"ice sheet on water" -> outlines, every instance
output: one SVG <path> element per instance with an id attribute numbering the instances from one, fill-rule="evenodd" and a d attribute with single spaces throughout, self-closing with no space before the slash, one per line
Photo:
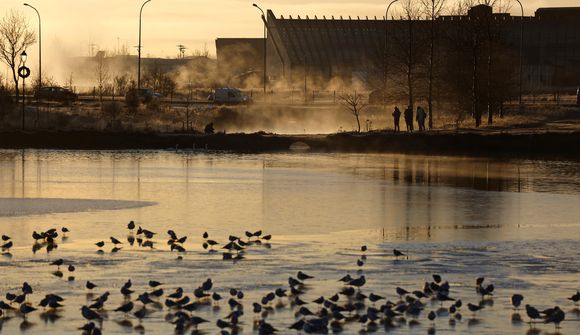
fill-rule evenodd
<path id="1" fill-rule="evenodd" d="M 22 216 L 58 213 L 83 212 L 91 211 L 114 210 L 143 207 L 155 205 L 155 202 L 121 200 L 83 199 L 42 198 L 0 198 L 0 217 Z"/>

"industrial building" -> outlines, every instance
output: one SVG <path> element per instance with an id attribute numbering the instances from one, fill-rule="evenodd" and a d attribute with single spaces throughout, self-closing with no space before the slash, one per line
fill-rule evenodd
<path id="1" fill-rule="evenodd" d="M 306 76 L 316 77 L 320 80 L 361 78 L 372 86 L 381 81 L 384 74 L 383 65 L 400 46 L 396 36 L 408 29 L 409 21 L 403 18 L 396 19 L 348 17 L 278 17 L 269 9 L 267 15 L 268 40 L 267 45 L 267 73 L 271 81 L 295 82 Z M 428 31 L 434 23 L 438 33 L 436 37 L 437 52 L 440 57 L 450 48 L 449 33 L 453 32 L 470 33 L 470 27 L 487 18 L 500 28 L 502 42 L 509 50 L 514 64 L 518 64 L 521 50 L 523 86 L 525 91 L 550 91 L 575 89 L 580 83 L 580 7 L 560 8 L 539 8 L 533 16 L 517 17 L 506 13 L 492 13 L 492 7 L 480 5 L 473 8 L 464 16 L 440 16 L 434 22 L 424 19 L 413 20 L 416 31 Z M 262 72 L 263 39 L 217 39 L 216 45 L 219 68 L 231 76 L 249 71 Z M 244 52 L 239 54 L 230 52 L 235 44 L 245 44 Z"/>

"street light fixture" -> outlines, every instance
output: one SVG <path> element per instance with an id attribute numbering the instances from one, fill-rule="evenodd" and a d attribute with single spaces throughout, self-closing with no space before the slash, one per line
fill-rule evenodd
<path id="1" fill-rule="evenodd" d="M 253 6 L 257 8 L 262 14 L 262 18 L 264 25 L 264 34 L 263 59 L 264 64 L 263 65 L 263 82 L 264 100 L 266 99 L 267 83 L 267 32 L 266 17 L 264 12 L 258 5 L 254 3 Z"/>
<path id="2" fill-rule="evenodd" d="M 520 113 L 522 110 L 522 78 L 523 56 L 523 38 L 524 16 L 524 9 L 522 4 L 520 0 L 516 0 L 519 4 L 521 8 L 520 29 L 520 41 L 519 62 L 519 105 Z"/>
<path id="3" fill-rule="evenodd" d="M 137 88 L 140 89 L 141 87 L 141 48 L 142 48 L 141 44 L 141 40 L 142 20 L 142 15 L 143 7 L 152 0 L 146 0 L 142 5 L 140 9 L 139 20 L 139 33 L 138 54 L 138 69 Z"/>
<path id="4" fill-rule="evenodd" d="M 25 80 L 26 76 L 22 76 L 23 81 L 22 96 L 22 130 L 26 129 L 25 128 L 25 93 L 26 95 L 25 86 Z M 26 64 L 27 56 L 26 50 L 24 50 L 21 54 L 20 56 L 23 69 L 24 68 L 26 68 Z"/>
<path id="5" fill-rule="evenodd" d="M 31 5 L 27 3 L 24 3 L 23 5 L 31 8 L 37 13 L 39 25 L 39 77 L 38 88 L 40 89 L 42 86 L 42 37 L 41 22 L 41 18 L 39 12 L 36 8 Z"/>
<path id="6" fill-rule="evenodd" d="M 384 80 L 383 87 L 384 95 L 383 99 L 386 104 L 387 86 L 387 78 L 388 56 L 388 46 L 387 48 L 388 42 L 388 15 L 390 8 L 394 3 L 398 1 L 399 0 L 392 0 L 388 5 L 386 10 L 385 17 L 385 36 L 384 57 Z"/>

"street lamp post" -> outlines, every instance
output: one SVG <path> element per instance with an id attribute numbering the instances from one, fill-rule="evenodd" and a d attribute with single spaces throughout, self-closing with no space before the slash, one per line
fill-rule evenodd
<path id="1" fill-rule="evenodd" d="M 384 74 L 383 91 L 384 96 L 383 99 L 386 105 L 387 86 L 387 82 L 388 54 L 388 15 L 390 8 L 394 3 L 398 1 L 399 0 L 392 0 L 388 5 L 386 10 L 385 17 L 385 35 L 384 56 L 384 71 L 383 76 Z"/>
<path id="2" fill-rule="evenodd" d="M 40 89 L 42 86 L 42 37 L 41 22 L 41 18 L 38 10 L 34 7 L 27 3 L 22 4 L 31 8 L 37 13 L 39 25 L 39 77 L 38 88 Z"/>
<path id="3" fill-rule="evenodd" d="M 139 33 L 138 54 L 138 69 L 137 88 L 140 89 L 141 87 L 141 48 L 142 48 L 141 44 L 141 40 L 142 20 L 142 15 L 143 7 L 149 2 L 153 0 L 146 0 L 142 5 L 140 9 L 139 20 Z"/>
<path id="4" fill-rule="evenodd" d="M 519 4 L 521 8 L 520 29 L 520 40 L 519 61 L 519 107 L 521 113 L 522 107 L 522 78 L 523 56 L 523 40 L 524 18 L 524 9 L 522 4 L 520 0 L 516 0 Z"/>
<path id="5" fill-rule="evenodd" d="M 267 83 L 267 34 L 266 17 L 264 12 L 258 5 L 254 3 L 253 6 L 257 8 L 262 14 L 262 18 L 264 25 L 264 31 L 263 36 L 264 34 L 263 59 L 263 82 L 264 100 L 266 99 Z"/>
<path id="6" fill-rule="evenodd" d="M 26 76 L 21 76 L 23 80 L 22 97 L 22 130 L 26 129 L 25 128 L 25 93 L 26 95 L 25 86 L 25 80 Z M 22 64 L 22 68 L 26 68 L 27 52 L 24 50 L 21 55 L 20 54 Z"/>

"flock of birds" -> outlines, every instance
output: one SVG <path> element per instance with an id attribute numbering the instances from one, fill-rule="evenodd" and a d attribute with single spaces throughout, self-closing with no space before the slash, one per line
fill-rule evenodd
<path id="1" fill-rule="evenodd" d="M 108 301 L 112 293 L 108 291 L 89 301 L 98 285 L 90 281 L 85 282 L 88 303 L 80 307 L 80 313 L 87 322 L 78 328 L 85 335 L 98 335 L 103 333 L 102 326 L 110 311 L 121 314 L 126 318 L 136 318 L 139 323 L 134 329 L 143 333 L 145 329 L 141 321 L 155 311 L 166 310 L 165 320 L 173 325 L 176 334 L 183 334 L 190 331 L 194 334 L 200 333 L 198 326 L 205 323 L 214 323 L 220 335 L 237 334 L 242 328 L 242 318 L 250 308 L 253 315 L 252 329 L 262 335 L 288 332 L 292 330 L 313 333 L 341 332 L 347 324 L 360 323 L 362 333 L 376 331 L 380 325 L 386 329 L 407 325 L 411 327 L 419 324 L 422 314 L 432 323 L 428 333 L 435 333 L 435 319 L 448 318 L 449 325 L 453 326 L 462 319 L 464 313 L 471 313 L 475 322 L 476 315 L 492 303 L 495 290 L 494 284 L 485 284 L 484 276 L 475 280 L 475 292 L 477 296 L 474 301 L 466 304 L 452 294 L 450 284 L 438 274 L 433 274 L 432 279 L 415 289 L 395 288 L 396 299 L 391 300 L 374 292 L 364 292 L 367 281 L 362 268 L 365 264 L 367 247 L 361 246 L 362 256 L 356 260 L 360 269 L 354 278 L 348 273 L 337 281 L 342 283 L 335 294 L 310 300 L 306 296 L 315 277 L 299 270 L 295 277 L 288 277 L 288 284 L 266 293 L 262 298 L 247 305 L 243 291 L 236 288 L 219 291 L 215 289 L 213 281 L 210 277 L 194 289 L 191 296 L 183 286 L 170 290 L 161 282 L 150 280 L 144 290 L 137 290 L 130 279 L 118 290 L 123 299 L 121 305 L 111 307 Z M 26 320 L 28 315 L 42 308 L 43 315 L 51 315 L 56 318 L 65 306 L 63 297 L 52 293 L 46 294 L 36 306 L 31 301 L 30 297 L 35 290 L 25 281 L 19 292 L 6 293 L 7 302 L 0 300 L 0 320 L 12 314 L 18 314 Z M 253 245 L 268 244 L 272 236 L 256 232 L 245 232 L 246 240 L 232 235 L 222 247 L 222 259 L 242 260 L 246 248 Z M 541 311 L 527 303 L 525 309 L 530 325 L 537 323 L 553 323 L 557 332 L 567 315 L 558 305 Z M 128 244 L 153 249 L 155 232 L 138 227 L 134 236 L 135 224 L 132 220 L 128 225 L 129 232 Z M 268 315 L 288 307 L 292 310 L 296 318 L 294 323 L 286 327 L 275 326 L 268 322 Z M 56 248 L 57 229 L 51 229 L 45 232 L 33 233 L 34 243 L 47 248 L 48 253 Z M 229 310 L 227 315 L 214 321 L 200 317 L 197 312 L 207 308 L 219 309 L 222 300 L 227 302 Z M 169 230 L 167 243 L 171 251 L 186 252 L 184 244 L 188 238 Z M 60 267 L 65 266 L 70 273 L 75 271 L 75 265 L 60 258 L 49 263 L 62 275 Z M 211 239 L 206 231 L 203 235 L 202 247 L 210 252 L 214 252 L 219 243 Z M 515 293 L 510 299 L 514 309 L 519 311 L 525 296 Z M 10 236 L 2 235 L 2 251 L 8 253 L 13 244 Z M 110 252 L 119 252 L 125 244 L 115 237 L 110 237 L 113 248 Z M 567 299 L 572 301 L 578 314 L 579 291 Z M 404 252 L 393 249 L 394 258 L 408 257 Z M 106 243 L 100 241 L 95 243 L 101 254 Z M 65 237 L 69 230 L 64 227 L 60 230 Z M 523 322 L 517 313 L 511 320 L 518 319 Z"/>
<path id="2" fill-rule="evenodd" d="M 254 232 L 245 231 L 245 235 L 249 239 L 245 241 L 240 237 L 233 235 L 228 236 L 229 242 L 220 249 L 224 250 L 221 257 L 225 260 L 239 260 L 244 258 L 244 252 L 246 248 L 255 245 L 261 245 L 268 248 L 271 247 L 269 243 L 272 237 L 271 235 L 263 235 L 263 232 L 261 230 Z M 135 221 L 130 221 L 127 226 L 130 233 L 127 238 L 128 245 L 134 246 L 136 242 L 139 247 L 154 249 L 155 243 L 157 243 L 152 240 L 157 233 L 138 226 L 135 236 L 133 233 L 136 227 Z M 167 243 L 170 247 L 170 251 L 176 251 L 183 254 L 187 251 L 183 245 L 187 241 L 187 236 L 179 237 L 174 230 L 167 230 L 169 237 Z M 209 235 L 206 231 L 202 236 L 204 241 L 202 247 L 212 253 L 217 252 L 214 247 L 220 244 L 216 240 L 209 239 Z M 116 237 L 110 236 L 110 242 L 114 246 L 111 250 L 112 254 L 118 252 L 123 248 L 124 243 Z M 94 244 L 98 247 L 98 253 L 104 253 L 103 249 L 106 245 L 106 241 L 100 241 Z M 177 257 L 182 260 L 182 255 Z"/>

